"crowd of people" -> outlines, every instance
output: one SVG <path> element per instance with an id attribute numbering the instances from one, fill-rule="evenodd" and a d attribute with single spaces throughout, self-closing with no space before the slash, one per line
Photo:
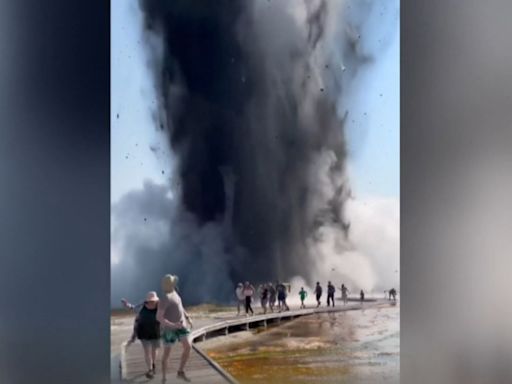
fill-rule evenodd
<path id="1" fill-rule="evenodd" d="M 276 282 L 275 285 L 271 283 L 260 284 L 257 290 L 250 282 L 246 281 L 245 283 L 238 283 L 235 292 L 237 303 L 237 315 L 240 315 L 243 307 L 246 316 L 254 315 L 254 311 L 251 305 L 255 297 L 259 297 L 261 307 L 264 314 L 276 310 L 280 312 L 290 310 L 287 301 L 287 297 L 290 290 L 284 283 Z M 335 285 L 328 281 L 327 286 L 327 306 L 335 307 L 335 297 L 336 289 Z M 321 299 L 323 294 L 323 289 L 319 281 L 317 282 L 313 292 L 316 300 L 317 308 L 322 305 Z M 308 292 L 302 286 L 299 292 L 300 303 L 300 309 L 306 309 L 305 301 L 308 296 Z M 341 299 L 344 304 L 348 303 L 349 290 L 343 283 L 340 288 L 341 294 Z M 389 292 L 389 300 L 396 300 L 396 291 L 393 287 Z M 359 298 L 360 302 L 365 302 L 365 292 L 361 289 L 359 293 Z"/>
<path id="2" fill-rule="evenodd" d="M 259 285 L 257 291 L 250 282 L 246 281 L 245 283 L 238 283 L 235 292 L 237 303 L 237 315 L 241 315 L 241 308 L 244 307 L 246 316 L 253 315 L 254 311 L 252 307 L 253 297 L 257 294 L 260 300 L 260 304 L 264 314 L 268 311 L 272 312 L 277 311 L 288 311 L 289 307 L 286 300 L 287 298 L 287 288 L 285 284 L 278 282 L 276 282 L 274 286 L 271 282 Z"/>

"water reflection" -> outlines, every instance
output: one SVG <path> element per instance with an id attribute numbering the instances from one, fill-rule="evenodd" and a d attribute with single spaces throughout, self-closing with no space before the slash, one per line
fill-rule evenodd
<path id="1" fill-rule="evenodd" d="M 399 306 L 396 307 L 358 311 L 322 314 L 317 314 L 300 318 L 280 325 L 271 327 L 264 331 L 259 330 L 212 340 L 203 345 L 208 354 L 242 383 L 374 383 L 399 383 Z"/>

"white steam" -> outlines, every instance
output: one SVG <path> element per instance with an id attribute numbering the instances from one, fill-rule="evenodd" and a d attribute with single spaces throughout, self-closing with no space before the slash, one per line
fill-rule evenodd
<path id="1" fill-rule="evenodd" d="M 400 240 L 399 235 L 399 199 L 383 198 L 368 198 L 363 200 L 349 199 L 345 206 L 347 218 L 350 222 L 350 232 L 348 244 L 344 239 L 339 227 L 328 223 L 318 228 L 316 238 L 310 240 L 310 254 L 315 263 L 315 271 L 313 275 L 325 286 L 330 279 L 338 288 L 343 283 L 349 286 L 352 291 L 362 289 L 368 292 L 380 292 L 399 286 L 399 264 L 400 260 L 399 247 Z"/>

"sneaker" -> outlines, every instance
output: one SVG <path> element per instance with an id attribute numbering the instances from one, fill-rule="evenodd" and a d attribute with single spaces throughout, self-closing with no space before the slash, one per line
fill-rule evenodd
<path id="1" fill-rule="evenodd" d="M 178 371 L 177 374 L 177 378 L 185 381 L 186 382 L 191 382 L 191 381 L 186 375 L 184 371 Z"/>
<path id="2" fill-rule="evenodd" d="M 150 371 L 146 372 L 145 377 L 149 379 L 152 379 L 154 376 L 154 374 L 152 370 L 148 370 Z"/>

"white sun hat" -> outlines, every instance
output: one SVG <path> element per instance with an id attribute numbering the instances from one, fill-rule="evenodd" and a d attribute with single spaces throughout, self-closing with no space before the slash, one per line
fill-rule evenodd
<path id="1" fill-rule="evenodd" d="M 159 301 L 159 299 L 156 292 L 152 291 L 151 291 L 147 293 L 145 301 L 148 302 L 154 302 Z"/>

